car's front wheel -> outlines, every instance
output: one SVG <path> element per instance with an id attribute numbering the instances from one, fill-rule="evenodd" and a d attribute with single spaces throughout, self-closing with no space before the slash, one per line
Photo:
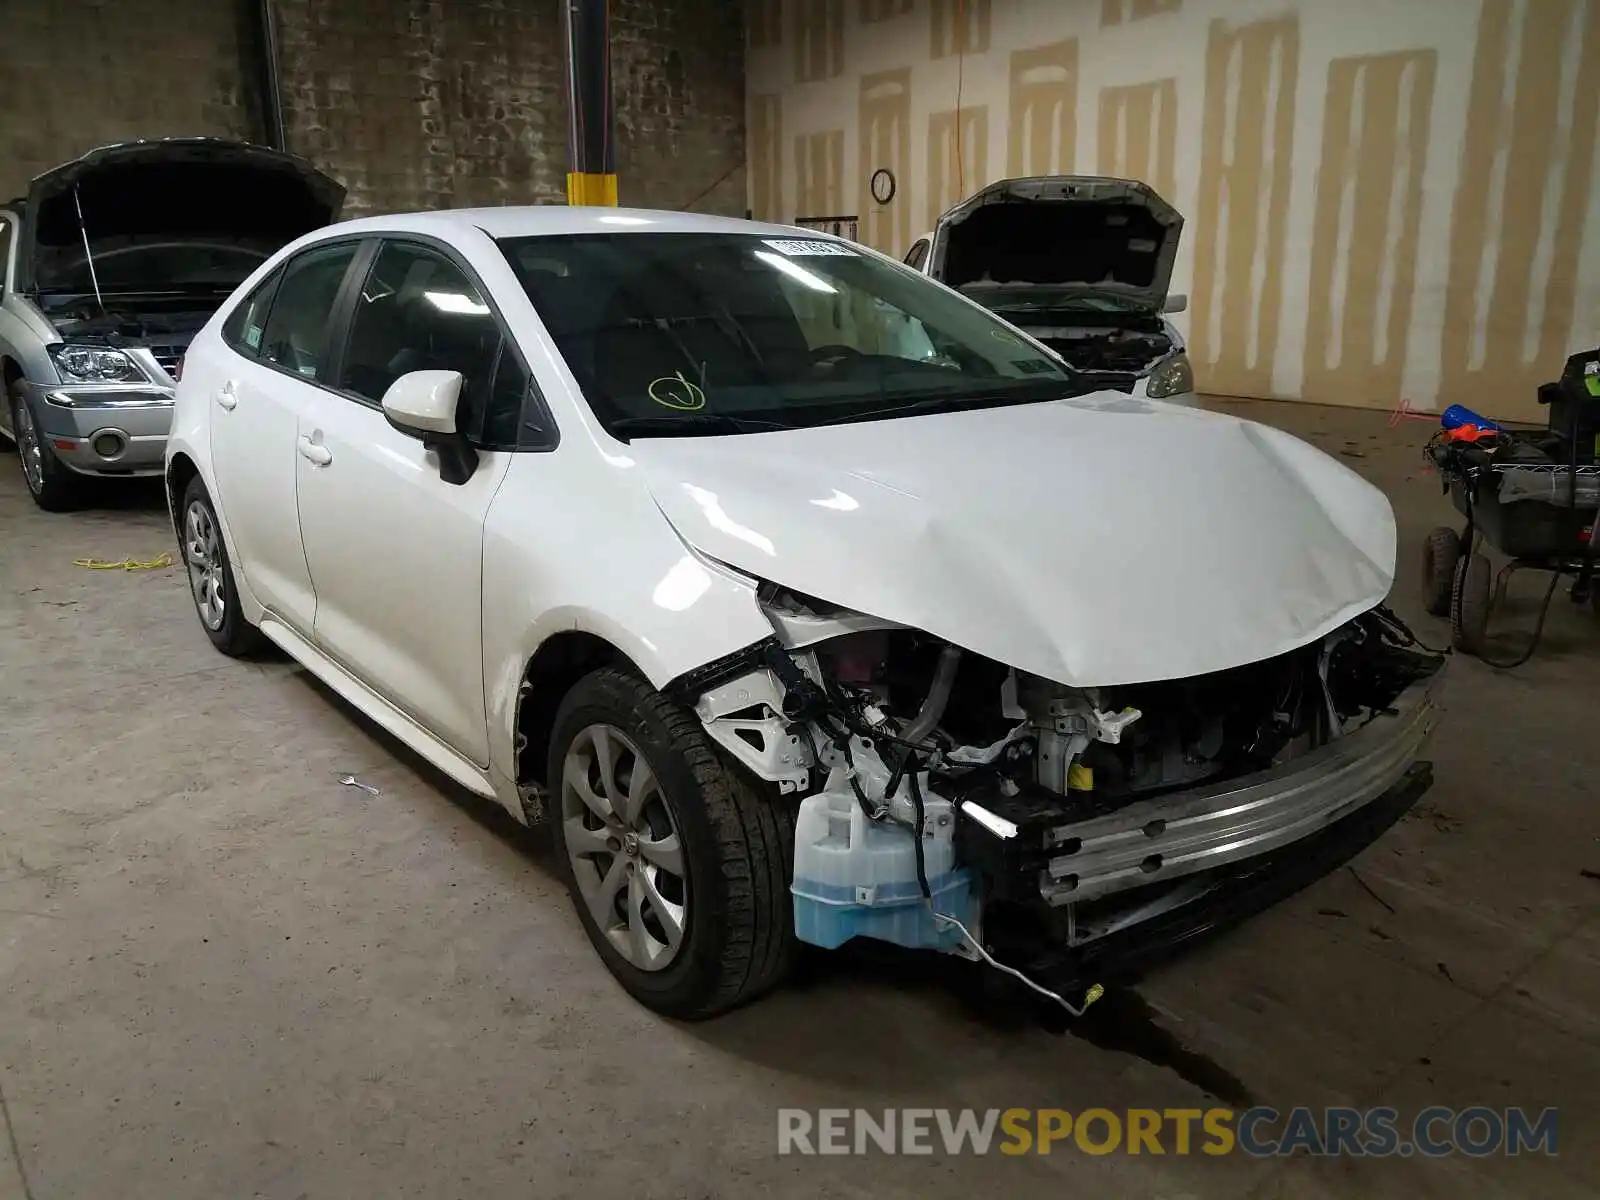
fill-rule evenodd
<path id="1" fill-rule="evenodd" d="M 13 381 L 8 385 L 6 398 L 10 408 L 11 423 L 22 471 L 31 496 L 38 507 L 49 512 L 69 511 L 77 507 L 82 497 L 83 482 L 57 458 L 46 435 L 39 429 L 18 381 Z"/>
<path id="2" fill-rule="evenodd" d="M 548 778 L 557 803 L 554 834 L 567 882 L 586 932 L 610 971 L 635 998 L 658 1013 L 684 1019 L 704 1019 L 728 1010 L 775 986 L 787 971 L 795 951 L 789 877 L 793 848 L 793 814 L 721 755 L 693 714 L 671 702 L 641 679 L 609 668 L 582 679 L 564 699 L 551 740 Z"/>
<path id="3" fill-rule="evenodd" d="M 183 494 L 179 518 L 180 547 L 198 617 L 209 639 L 219 651 L 233 657 L 242 656 L 259 647 L 260 633 L 243 618 L 232 568 L 212 501 L 200 477 L 196 475 L 188 484 Z"/>

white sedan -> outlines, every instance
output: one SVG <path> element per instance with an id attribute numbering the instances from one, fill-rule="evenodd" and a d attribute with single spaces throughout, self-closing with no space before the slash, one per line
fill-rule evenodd
<path id="1" fill-rule="evenodd" d="M 299 239 L 256 270 L 194 340 L 185 361 L 165 465 L 171 508 L 202 628 L 221 652 L 239 655 L 266 637 L 460 784 L 552 829 L 583 926 L 610 970 L 638 1000 L 688 1019 L 719 1013 L 777 983 L 801 941 L 828 948 L 863 936 L 1005 965 L 1072 1008 L 1088 983 L 1254 909 L 1326 871 L 1384 830 L 1432 781 L 1423 752 L 1439 665 L 1383 606 L 1395 569 L 1395 525 L 1385 497 L 1321 451 L 1262 425 L 1086 386 L 1059 358 L 973 301 L 865 247 L 785 227 L 658 212 L 544 206 L 351 220 Z"/>

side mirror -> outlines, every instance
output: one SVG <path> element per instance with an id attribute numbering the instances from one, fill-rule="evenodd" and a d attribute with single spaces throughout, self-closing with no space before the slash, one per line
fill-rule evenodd
<path id="1" fill-rule="evenodd" d="M 1176 314 L 1186 311 L 1188 304 L 1187 294 L 1169 294 L 1163 306 L 1163 312 L 1169 314 Z"/>
<path id="2" fill-rule="evenodd" d="M 478 457 L 463 433 L 457 429 L 456 418 L 463 376 L 457 371 L 421 370 L 402 375 L 389 386 L 382 399 L 382 408 L 389 423 L 401 433 L 420 439 L 426 448 L 438 454 L 441 478 L 447 483 L 458 485 L 466 483 L 476 471 Z"/>

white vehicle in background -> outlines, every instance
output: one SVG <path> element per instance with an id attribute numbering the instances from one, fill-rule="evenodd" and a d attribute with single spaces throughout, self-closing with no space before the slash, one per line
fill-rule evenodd
<path id="1" fill-rule="evenodd" d="M 905 262 L 972 298 L 1040 340 L 1080 373 L 1085 384 L 1172 403 L 1194 404 L 1194 381 L 1183 337 L 1166 315 L 1184 312 L 1188 297 L 1169 292 L 1184 219 L 1148 185 L 1132 180 L 1099 177 L 1055 176 L 1001 180 L 986 187 L 942 215 L 933 232 L 915 241 Z"/>
<path id="2" fill-rule="evenodd" d="M 243 654 L 264 635 L 442 771 L 526 821 L 549 819 L 582 924 L 609 970 L 643 1004 L 686 1019 L 718 1014 L 779 982 L 799 941 L 830 948 L 859 935 L 1006 964 L 1059 996 L 1269 903 L 1336 865 L 1392 823 L 1432 782 L 1424 747 L 1439 665 L 1382 606 L 1394 576 L 1395 524 L 1385 497 L 1329 456 L 1281 432 L 1235 418 L 1085 387 L 1035 341 L 969 300 L 872 251 L 795 229 L 686 214 L 545 206 L 359 219 L 303 237 L 256 271 L 190 344 L 165 465 L 171 509 L 202 627 L 224 654 Z"/>

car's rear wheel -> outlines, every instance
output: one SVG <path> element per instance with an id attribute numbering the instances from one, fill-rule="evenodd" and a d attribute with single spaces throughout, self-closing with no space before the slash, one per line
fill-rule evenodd
<path id="1" fill-rule="evenodd" d="M 564 699 L 552 733 L 548 778 L 556 795 L 554 834 L 567 882 L 586 932 L 610 971 L 633 997 L 659 1013 L 683 1019 L 703 1019 L 729 1010 L 776 985 L 792 963 L 794 944 L 789 878 L 793 849 L 793 815 L 719 753 L 696 718 L 633 675 L 607 668 L 583 678 Z"/>
<path id="2" fill-rule="evenodd" d="M 261 634 L 243 618 L 231 564 L 216 513 L 203 482 L 197 475 L 188 484 L 183 495 L 179 520 L 179 542 L 196 610 L 204 630 L 214 646 L 223 653 L 233 657 L 240 657 L 258 648 Z"/>
<path id="3" fill-rule="evenodd" d="M 7 397 L 20 465 L 31 496 L 38 507 L 49 512 L 71 511 L 81 502 L 83 483 L 73 472 L 59 461 L 45 436 L 39 429 L 17 380 L 7 384 Z"/>

